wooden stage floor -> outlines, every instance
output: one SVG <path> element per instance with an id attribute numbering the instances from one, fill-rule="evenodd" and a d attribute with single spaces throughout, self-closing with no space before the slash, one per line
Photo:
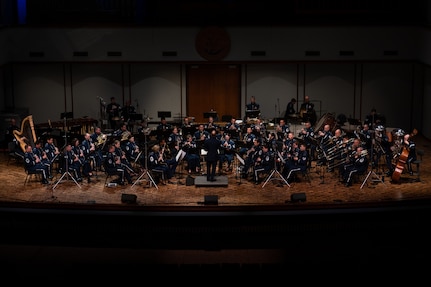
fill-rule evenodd
<path id="1" fill-rule="evenodd" d="M 212 186 L 186 184 L 187 173 L 179 165 L 174 183 L 149 185 L 150 180 L 140 181 L 133 185 L 110 187 L 105 185 L 106 175 L 100 171 L 92 178 L 92 182 L 88 183 L 84 180 L 79 186 L 66 177 L 53 189 L 55 182 L 60 178 L 62 174 L 55 174 L 54 178 L 49 185 L 43 185 L 34 179 L 24 185 L 26 176 L 22 164 L 12 161 L 8 161 L 8 154 L 3 154 L 0 163 L 0 180 L 2 184 L 0 191 L 0 202 L 5 206 L 25 205 L 51 207 L 69 207 L 91 209 L 115 209 L 172 210 L 179 209 L 202 210 L 206 205 L 205 197 L 217 198 L 217 207 L 210 207 L 220 209 L 224 208 L 238 210 L 250 208 L 254 210 L 259 209 L 322 208 L 328 208 L 369 204 L 376 206 L 386 203 L 401 202 L 408 200 L 419 200 L 431 198 L 430 188 L 431 178 L 431 163 L 429 159 L 431 154 L 431 142 L 418 134 L 414 139 L 418 150 L 423 150 L 424 154 L 420 168 L 420 176 L 407 174 L 405 166 L 401 179 L 398 183 L 393 183 L 390 178 L 383 176 L 383 164 L 376 169 L 371 170 L 370 177 L 365 181 L 361 178 L 350 187 L 346 187 L 340 182 L 338 172 L 329 172 L 324 168 L 318 166 L 313 162 L 310 174 L 311 183 L 299 177 L 299 181 L 293 182 L 289 186 L 280 181 L 276 173 L 264 186 L 264 181 L 258 185 L 251 181 L 240 179 L 238 174 L 235 170 L 223 174 L 227 179 L 227 184 Z M 306 200 L 299 202 L 291 202 L 291 195 L 300 193 L 305 195 Z M 124 195 L 136 195 L 136 201 L 132 204 L 123 202 Z M 191 175 L 195 180 L 200 174 Z"/>

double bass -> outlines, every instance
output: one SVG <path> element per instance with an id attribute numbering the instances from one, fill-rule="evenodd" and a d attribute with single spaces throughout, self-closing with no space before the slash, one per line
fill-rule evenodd
<path id="1" fill-rule="evenodd" d="M 392 181 L 397 182 L 399 182 L 401 174 L 403 173 L 404 166 L 406 163 L 408 159 L 409 154 L 409 150 L 407 147 L 403 147 L 400 155 L 397 160 L 396 165 L 394 171 L 392 175 Z M 415 129 L 413 129 L 413 131 L 410 135 L 411 137 L 417 134 L 417 130 Z"/>

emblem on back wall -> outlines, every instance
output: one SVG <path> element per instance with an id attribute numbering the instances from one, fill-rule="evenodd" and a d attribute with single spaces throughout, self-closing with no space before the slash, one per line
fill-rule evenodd
<path id="1" fill-rule="evenodd" d="M 230 50 L 230 38 L 226 30 L 220 27 L 214 26 L 211 26 L 204 28 L 197 34 L 195 44 L 196 50 L 200 56 L 207 60 L 212 61 L 216 61 L 221 60 L 227 56 Z"/>

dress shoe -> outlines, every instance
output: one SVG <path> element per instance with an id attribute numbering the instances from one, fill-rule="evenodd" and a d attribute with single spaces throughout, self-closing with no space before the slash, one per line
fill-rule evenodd
<path id="1" fill-rule="evenodd" d="M 46 179 L 42 180 L 41 184 L 42 183 L 43 184 L 49 184 L 49 183 Z"/>
<path id="2" fill-rule="evenodd" d="M 352 186 L 352 183 L 351 182 L 347 182 L 346 181 L 345 186 L 348 187 Z"/>

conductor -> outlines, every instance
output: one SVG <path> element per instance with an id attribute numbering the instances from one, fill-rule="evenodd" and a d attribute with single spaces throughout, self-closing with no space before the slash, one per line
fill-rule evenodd
<path id="1" fill-rule="evenodd" d="M 217 138 L 217 132 L 214 128 L 210 133 L 210 138 L 206 139 L 203 145 L 204 148 L 207 152 L 206 158 L 207 166 L 207 181 L 216 181 L 215 177 L 216 171 L 217 163 L 219 159 L 219 149 L 221 146 L 221 142 Z"/>

